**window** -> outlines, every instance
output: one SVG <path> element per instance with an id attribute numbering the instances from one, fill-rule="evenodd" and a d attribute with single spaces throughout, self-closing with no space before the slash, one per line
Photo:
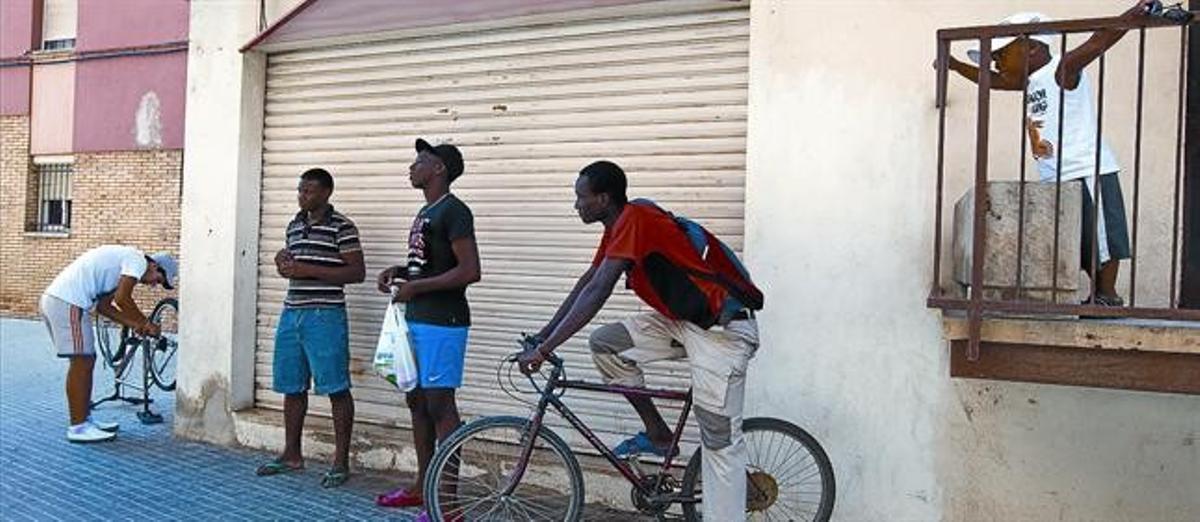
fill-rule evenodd
<path id="1" fill-rule="evenodd" d="M 73 163 L 45 163 L 36 165 L 38 192 L 37 222 L 35 232 L 68 232 L 70 228 L 72 211 L 71 188 L 71 177 L 73 170 Z"/>
<path id="2" fill-rule="evenodd" d="M 43 5 L 42 50 L 48 51 L 73 49 L 75 47 L 77 20 L 77 0 L 45 0 Z"/>

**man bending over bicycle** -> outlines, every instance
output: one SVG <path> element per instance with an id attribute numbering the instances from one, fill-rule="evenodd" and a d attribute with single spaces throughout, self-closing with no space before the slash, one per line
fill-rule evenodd
<path id="1" fill-rule="evenodd" d="M 169 254 L 161 252 L 147 256 L 131 246 L 107 245 L 89 250 L 63 269 L 46 289 L 40 299 L 40 311 L 58 355 L 70 359 L 66 382 L 66 391 L 70 420 L 67 436 L 69 442 L 100 442 L 114 439 L 118 428 L 116 423 L 98 421 L 91 418 L 90 409 L 95 359 L 94 333 L 85 318 L 91 309 L 133 330 L 139 335 L 156 336 L 160 333 L 158 325 L 151 323 L 139 309 L 132 295 L 136 284 L 151 286 L 160 285 L 169 290 L 173 289 L 172 281 L 177 273 L 177 261 Z"/>
<path id="2" fill-rule="evenodd" d="M 740 266 L 730 251 L 724 265 L 715 267 L 711 257 L 701 257 L 703 252 L 725 249 L 713 237 L 707 236 L 708 248 L 698 248 L 707 232 L 687 229 L 686 223 L 645 200 L 627 201 L 627 179 L 621 168 L 612 162 L 599 161 L 584 167 L 575 183 L 575 208 L 584 223 L 603 223 L 604 232 L 590 268 L 582 275 L 551 321 L 537 334 L 537 346 L 520 355 L 521 370 L 527 374 L 536 370 L 551 352 L 585 326 L 605 304 L 622 272 L 633 292 L 654 310 L 597 328 L 588 339 L 595 363 L 607 384 L 643 387 L 645 378 L 639 364 L 686 357 L 690 366 L 694 402 L 703 442 L 702 464 L 705 520 L 744 520 L 747 453 L 741 430 L 746 369 L 758 346 L 757 326 L 750 310 L 732 296 L 737 293 L 729 284 L 729 265 Z M 626 396 L 647 428 L 614 449 L 619 458 L 641 453 L 661 456 L 679 451 L 670 447 L 672 432 L 649 397 Z M 756 292 L 743 272 L 743 282 Z"/>

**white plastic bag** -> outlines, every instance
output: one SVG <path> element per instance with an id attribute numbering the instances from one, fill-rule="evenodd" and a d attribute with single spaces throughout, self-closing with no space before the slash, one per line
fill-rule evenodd
<path id="1" fill-rule="evenodd" d="M 373 362 L 375 372 L 404 392 L 412 391 L 418 384 L 418 375 L 416 361 L 409 343 L 407 325 L 405 319 L 405 305 L 401 303 L 391 303 L 386 310 Z"/>

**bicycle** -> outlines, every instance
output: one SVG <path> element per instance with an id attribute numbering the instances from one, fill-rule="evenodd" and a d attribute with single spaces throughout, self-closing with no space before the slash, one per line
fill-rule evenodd
<path id="1" fill-rule="evenodd" d="M 173 298 L 164 298 L 155 305 L 148 319 L 162 328 L 162 333 L 156 337 L 137 335 L 131 328 L 119 325 L 101 314 L 96 314 L 94 324 L 97 354 L 102 363 L 113 372 L 113 394 L 91 403 L 92 408 L 109 401 L 118 401 L 143 406 L 136 416 L 144 424 L 157 424 L 163 421 L 161 414 L 154 413 L 149 407 L 153 402 L 149 395 L 151 388 L 156 387 L 165 392 L 173 391 L 176 387 L 175 364 L 178 348 L 177 335 L 174 331 L 178 322 L 178 301 Z M 141 392 L 141 397 L 125 396 L 125 388 L 132 388 Z M 137 357 L 141 353 L 141 371 L 133 374 Z"/>
<path id="2" fill-rule="evenodd" d="M 598 451 L 603 458 L 630 483 L 632 503 L 642 513 L 663 520 L 672 506 L 680 505 L 685 521 L 702 520 L 701 497 L 701 447 L 692 454 L 680 480 L 671 473 L 673 456 L 665 457 L 658 469 L 644 474 L 637 460 L 621 461 L 561 399 L 567 389 L 642 396 L 683 402 L 674 432 L 672 447 L 678 447 L 692 404 L 691 391 L 623 387 L 566 379 L 562 360 L 552 354 L 547 360 L 551 372 L 541 387 L 533 375 L 527 376 L 539 399 L 531 418 L 499 416 L 481 418 L 459 428 L 440 444 L 430 463 L 424 483 L 425 503 L 432 520 L 581 520 L 583 505 L 583 474 L 578 461 L 565 441 L 542 423 L 549 405 Z M 747 473 L 747 518 L 754 520 L 795 520 L 828 521 L 836 498 L 832 465 L 818 441 L 799 426 L 777 418 L 759 417 L 744 420 L 743 429 L 749 455 Z M 501 363 L 496 375 L 507 363 L 511 386 L 515 354 Z"/>

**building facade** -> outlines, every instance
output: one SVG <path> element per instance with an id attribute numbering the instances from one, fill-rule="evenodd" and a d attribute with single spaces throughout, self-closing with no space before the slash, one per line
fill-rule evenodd
<path id="1" fill-rule="evenodd" d="M 957 317 L 929 309 L 939 128 L 934 61 L 939 28 L 993 24 L 1015 11 L 1044 10 L 1056 20 L 1111 16 L 1129 7 L 1126 1 L 1036 3 L 1019 0 L 976 2 L 632 1 L 460 2 L 451 10 L 405 2 L 316 0 L 285 18 L 281 13 L 298 2 L 267 2 L 267 11 L 285 21 L 263 36 L 259 5 L 193 2 L 182 231 L 183 278 L 208 282 L 182 288 L 182 344 L 176 434 L 195 439 L 268 448 L 281 446 L 279 397 L 268 389 L 272 334 L 284 287 L 269 263 L 294 202 L 294 180 L 307 166 L 326 166 L 339 181 L 332 203 L 358 222 L 370 272 L 403 256 L 405 223 L 419 204 L 403 177 L 417 136 L 462 146 L 468 169 L 456 188 L 475 210 L 485 275 L 469 295 L 477 307 L 462 408 L 468 416 L 522 412 L 487 380 L 511 339 L 549 315 L 588 261 L 600 231 L 581 226 L 570 210 L 572 181 L 582 164 L 603 157 L 625 165 L 634 196 L 648 196 L 707 224 L 742 251 L 768 303 L 759 318 L 763 343 L 749 371 L 747 413 L 783 417 L 809 429 L 826 446 L 837 472 L 839 520 L 1196 520 L 1200 512 L 1192 487 L 1200 481 L 1200 399 L 1195 395 L 950 377 Z M 1148 307 L 1173 300 L 1168 272 L 1173 244 L 1170 206 L 1176 148 L 1174 102 L 1146 105 L 1145 162 L 1135 163 L 1135 111 L 1120 101 L 1103 118 L 1122 164 L 1143 166 L 1141 299 Z M 349 289 L 354 381 L 360 404 L 355 459 L 363 466 L 412 468 L 402 397 L 370 374 L 368 361 L 386 298 L 366 285 Z M 1200 331 L 1192 324 L 1159 325 L 1124 345 L 1106 323 L 1058 320 L 1031 329 L 1044 345 L 1063 323 L 1079 335 L 1063 348 L 1167 349 L 1192 366 L 1200 355 Z M 976 90 L 957 80 L 947 94 L 947 200 L 958 198 L 971 182 Z M 1175 101 L 1186 69 L 1178 60 L 1178 31 L 1148 35 L 1146 99 Z M 995 97 L 995 137 L 994 173 L 1014 179 L 1017 163 L 1002 152 L 1019 148 L 1019 96 Z M 1110 53 L 1108 100 L 1134 99 L 1137 37 L 1129 36 Z M 608 440 L 637 426 L 627 405 L 582 397 L 587 415 Z M 628 498 L 624 484 L 589 476 L 588 493 L 616 504 Z M 569 364 L 583 376 L 591 369 L 581 338 L 563 348 Z M 619 294 L 599 320 L 638 310 L 636 301 Z M 666 364 L 650 377 L 659 386 L 681 384 L 679 370 Z M 318 455 L 330 449 L 319 432 L 305 443 Z"/>
<path id="2" fill-rule="evenodd" d="M 0 249 L 6 268 L 0 276 L 0 313 L 28 316 L 37 312 L 37 298 L 60 269 L 84 251 L 100 244 L 127 244 L 148 251 L 178 251 L 189 3 L 181 0 L 123 0 L 115 3 L 98 0 L 11 0 L 0 5 L 0 214 L 4 230 L 0 235 Z M 141 296 L 151 305 L 159 295 Z"/>

